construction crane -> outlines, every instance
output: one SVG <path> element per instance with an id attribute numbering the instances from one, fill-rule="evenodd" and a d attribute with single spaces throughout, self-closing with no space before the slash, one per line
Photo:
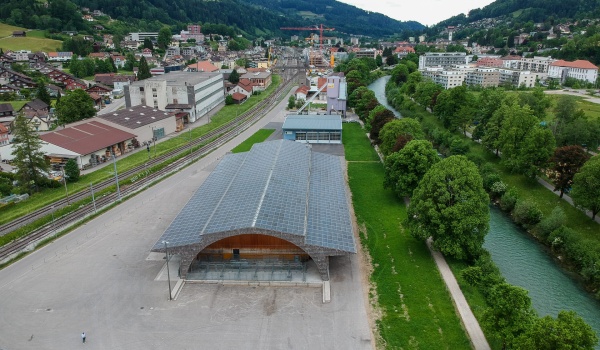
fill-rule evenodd
<path id="1" fill-rule="evenodd" d="M 310 31 L 319 31 L 319 41 L 320 49 L 322 52 L 323 48 L 323 31 L 333 31 L 336 29 L 334 28 L 328 28 L 323 26 L 323 24 L 319 24 L 321 25 L 317 25 L 309 27 L 282 27 L 279 29 L 284 30 L 289 30 Z"/>

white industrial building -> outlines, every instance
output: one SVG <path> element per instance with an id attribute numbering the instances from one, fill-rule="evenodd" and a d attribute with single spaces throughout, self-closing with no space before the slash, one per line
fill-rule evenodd
<path id="1" fill-rule="evenodd" d="M 124 88 L 125 100 L 127 109 L 133 106 L 143 105 L 163 111 L 187 113 L 188 122 L 194 122 L 225 101 L 225 91 L 222 73 L 192 72 L 172 72 L 168 74 L 152 77 L 145 80 L 135 82 Z"/>
<path id="2" fill-rule="evenodd" d="M 428 67 L 448 67 L 456 65 L 464 65 L 468 64 L 468 56 L 463 52 L 446 52 L 432 53 L 430 52 L 423 55 L 419 56 L 419 69 L 422 70 Z"/>

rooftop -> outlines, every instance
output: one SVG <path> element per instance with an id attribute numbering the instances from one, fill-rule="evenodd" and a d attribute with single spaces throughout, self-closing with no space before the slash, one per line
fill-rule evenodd
<path id="1" fill-rule="evenodd" d="M 172 72 L 162 75 L 154 76 L 150 78 L 140 81 L 135 82 L 130 85 L 135 86 L 145 86 L 145 82 L 152 81 L 166 81 L 168 86 L 176 86 L 195 85 L 199 84 L 216 76 L 222 77 L 222 74 L 217 72 L 213 73 L 205 72 Z"/>
<path id="2" fill-rule="evenodd" d="M 356 251 L 343 170 L 343 158 L 311 151 L 310 146 L 286 140 L 278 140 L 255 144 L 249 152 L 227 155 L 196 192 L 159 239 L 153 249 L 162 249 L 164 240 L 170 242 L 170 246 L 177 247 L 200 243 L 205 235 L 247 228 L 271 230 L 303 237 L 305 244 L 345 252 Z"/>
<path id="3" fill-rule="evenodd" d="M 300 129 L 307 130 L 342 130 L 342 121 L 340 115 L 308 115 L 288 115 L 286 118 L 282 127 L 283 130 L 296 130 Z"/>
<path id="4" fill-rule="evenodd" d="M 100 115 L 97 117 L 111 122 L 131 129 L 135 129 L 171 117 L 173 114 L 163 111 L 158 110 L 147 106 L 136 106 L 116 111 L 113 113 Z"/>

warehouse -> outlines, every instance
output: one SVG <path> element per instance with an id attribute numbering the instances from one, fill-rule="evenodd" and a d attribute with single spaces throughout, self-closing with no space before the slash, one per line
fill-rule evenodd
<path id="1" fill-rule="evenodd" d="M 342 144 L 342 120 L 340 115 L 288 115 L 286 118 L 282 127 L 284 139 L 306 143 L 315 143 L 338 144 Z"/>
<path id="2" fill-rule="evenodd" d="M 210 261 L 218 261 L 222 269 L 249 268 L 258 270 L 266 266 L 297 266 L 302 269 L 309 262 L 314 263 L 322 280 L 329 280 L 329 257 L 342 256 L 356 252 L 349 200 L 344 173 L 344 158 L 312 151 L 310 145 L 281 140 L 258 143 L 248 152 L 227 155 L 219 164 L 173 221 L 153 247 L 152 252 L 165 252 L 167 244 L 170 254 L 178 255 L 180 260 L 179 274 L 182 279 L 203 279 L 203 268 L 210 268 Z"/>

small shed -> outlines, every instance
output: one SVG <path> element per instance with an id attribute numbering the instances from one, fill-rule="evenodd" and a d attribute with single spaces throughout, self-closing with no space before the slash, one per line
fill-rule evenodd
<path id="1" fill-rule="evenodd" d="M 15 37 L 26 37 L 26 32 L 24 31 L 13 31 L 12 36 Z"/>
<path id="2" fill-rule="evenodd" d="M 282 128 L 283 132 L 283 139 L 306 143 L 317 143 L 340 144 L 342 141 L 342 120 L 340 115 L 288 115 L 285 120 Z"/>

